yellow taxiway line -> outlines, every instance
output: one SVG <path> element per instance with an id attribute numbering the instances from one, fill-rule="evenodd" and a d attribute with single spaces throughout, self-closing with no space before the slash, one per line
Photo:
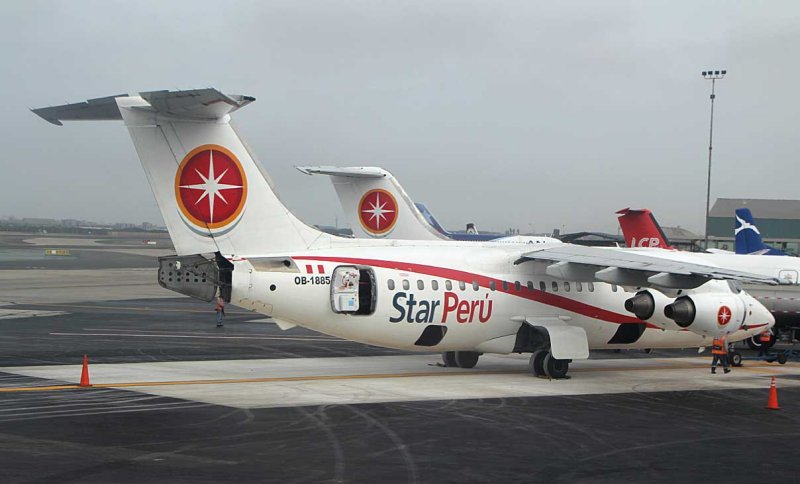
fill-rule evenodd
<path id="1" fill-rule="evenodd" d="M 62 385 L 0 388 L 0 393 L 51 391 L 94 388 L 128 388 L 158 386 L 202 385 L 257 383 L 270 383 L 316 381 L 354 380 L 365 379 L 383 379 L 425 377 L 465 376 L 511 374 L 527 374 L 528 370 L 499 370 L 497 371 L 451 371 L 435 373 L 425 372 L 417 372 L 378 374 L 321 375 L 281 377 L 244 378 L 236 379 L 213 379 L 137 382 L 93 384 L 89 387 L 82 387 L 76 384 Z M 621 371 L 676 370 L 708 368 L 708 364 L 679 363 L 657 366 L 627 367 L 587 368 L 575 368 L 570 371 L 583 373 Z M 736 368 L 736 370 L 763 371 L 764 368 L 772 368 L 771 364 L 765 363 Z"/>

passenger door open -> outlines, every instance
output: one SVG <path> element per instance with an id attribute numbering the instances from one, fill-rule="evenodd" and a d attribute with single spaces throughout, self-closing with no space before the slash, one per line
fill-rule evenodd
<path id="1" fill-rule="evenodd" d="M 359 315 L 368 315 L 374 313 L 377 293 L 374 273 L 372 269 L 353 266 L 339 266 L 334 269 L 331 284 L 331 309 L 336 313 Z"/>

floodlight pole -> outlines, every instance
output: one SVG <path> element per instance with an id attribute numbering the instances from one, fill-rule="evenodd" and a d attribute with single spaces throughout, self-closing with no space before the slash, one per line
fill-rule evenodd
<path id="1" fill-rule="evenodd" d="M 704 248 L 707 250 L 709 246 L 709 229 L 710 207 L 711 168 L 712 164 L 713 128 L 714 107 L 715 95 L 715 84 L 716 80 L 724 78 L 726 74 L 726 70 L 721 70 L 712 71 L 702 71 L 702 76 L 706 79 L 712 81 L 712 87 L 710 97 L 711 104 L 709 137 L 708 158 L 707 189 L 705 224 L 705 233 Z"/>

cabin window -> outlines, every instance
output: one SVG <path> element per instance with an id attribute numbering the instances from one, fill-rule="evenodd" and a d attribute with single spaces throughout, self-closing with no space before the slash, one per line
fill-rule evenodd
<path id="1" fill-rule="evenodd" d="M 419 290 L 424 290 L 424 281 L 420 280 L 417 280 L 417 286 Z"/>
<path id="2" fill-rule="evenodd" d="M 577 292 L 582 292 L 583 290 L 582 283 L 580 282 L 576 282 L 575 284 Z"/>
<path id="3" fill-rule="evenodd" d="M 534 289 L 533 281 L 528 281 L 527 284 L 527 289 L 531 291 Z"/>
<path id="4" fill-rule="evenodd" d="M 507 281 L 503 281 L 502 284 L 503 289 L 504 291 L 508 291 L 509 287 L 509 285 Z"/>
<path id="5" fill-rule="evenodd" d="M 558 285 L 557 281 L 552 281 L 552 288 L 553 292 L 558 292 Z"/>
<path id="6" fill-rule="evenodd" d="M 594 286 L 593 282 L 588 282 L 587 284 L 589 292 L 594 292 Z"/>
<path id="7" fill-rule="evenodd" d="M 472 284 L 473 289 L 476 291 L 480 290 L 479 289 L 479 283 L 477 281 L 473 281 Z"/>
<path id="8" fill-rule="evenodd" d="M 539 287 L 542 292 L 546 292 L 547 291 L 547 287 L 545 282 L 540 280 Z"/>
<path id="9" fill-rule="evenodd" d="M 438 281 L 436 280 L 432 280 L 431 282 L 431 286 L 434 291 L 438 291 Z"/>
<path id="10" fill-rule="evenodd" d="M 392 291 L 395 289 L 395 283 L 393 279 L 388 279 L 387 285 L 389 290 Z"/>
<path id="11" fill-rule="evenodd" d="M 466 283 L 463 281 L 458 281 L 459 283 L 459 288 L 462 292 L 463 291 L 466 289 Z"/>
<path id="12" fill-rule="evenodd" d="M 570 283 L 567 281 L 565 281 L 564 284 L 564 288 L 565 292 L 570 292 Z"/>
<path id="13" fill-rule="evenodd" d="M 452 291 L 453 288 L 452 283 L 450 280 L 446 280 L 445 283 L 446 290 L 451 291 Z"/>
<path id="14" fill-rule="evenodd" d="M 496 285 L 495 281 L 490 281 L 489 286 L 489 287 L 491 291 L 495 291 L 496 289 Z"/>
<path id="15" fill-rule="evenodd" d="M 402 286 L 404 290 L 409 290 L 410 286 L 409 281 L 406 279 L 405 278 L 402 282 Z"/>
<path id="16" fill-rule="evenodd" d="M 521 283 L 518 281 L 515 282 L 515 287 L 516 291 L 521 291 Z"/>

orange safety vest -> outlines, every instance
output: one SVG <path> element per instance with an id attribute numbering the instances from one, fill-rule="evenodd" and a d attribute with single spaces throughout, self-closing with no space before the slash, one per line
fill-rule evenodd
<path id="1" fill-rule="evenodd" d="M 770 331 L 765 331 L 761 333 L 759 337 L 759 341 L 763 343 L 767 343 L 771 341 L 771 336 L 772 336 Z"/>
<path id="2" fill-rule="evenodd" d="M 717 355 L 723 355 L 727 354 L 724 338 L 715 338 L 712 343 L 712 354 Z"/>

